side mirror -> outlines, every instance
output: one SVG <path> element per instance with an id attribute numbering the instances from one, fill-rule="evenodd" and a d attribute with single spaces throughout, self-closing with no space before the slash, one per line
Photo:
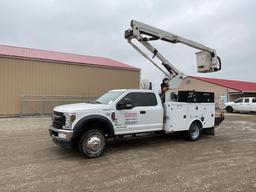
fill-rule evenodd
<path id="1" fill-rule="evenodd" d="M 125 98 L 118 103 L 117 104 L 116 108 L 118 109 L 116 110 L 128 109 L 132 109 L 133 107 L 132 102 L 130 98 Z"/>

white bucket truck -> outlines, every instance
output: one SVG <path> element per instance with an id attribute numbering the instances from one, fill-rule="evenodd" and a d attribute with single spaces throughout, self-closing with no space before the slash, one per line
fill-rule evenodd
<path id="1" fill-rule="evenodd" d="M 214 93 L 207 92 L 181 91 L 174 97 L 173 89 L 177 88 L 181 82 L 186 76 L 180 72 L 150 44 L 150 41 L 161 40 L 171 43 L 182 43 L 202 51 L 197 54 L 197 60 L 198 72 L 213 72 L 221 69 L 221 65 L 220 58 L 216 55 L 216 51 L 196 42 L 172 34 L 142 23 L 132 20 L 131 23 L 131 28 L 125 31 L 125 37 L 131 45 L 166 75 L 170 78 L 171 89 L 164 94 L 164 102 L 157 92 L 150 90 L 136 89 L 112 90 L 100 97 L 93 103 L 82 103 L 59 106 L 55 107 L 52 118 L 52 124 L 49 129 L 49 133 L 55 143 L 64 146 L 77 146 L 81 154 L 91 158 L 98 157 L 103 154 L 108 139 L 118 138 L 119 139 L 149 135 L 172 133 L 173 132 L 182 131 L 186 132 L 189 139 L 193 141 L 199 140 L 203 133 L 214 135 L 214 127 L 218 125 L 224 118 L 223 116 L 215 117 L 215 112 Z M 153 58 L 146 55 L 132 40 L 136 40 L 140 43 L 153 54 Z M 160 60 L 165 68 L 165 70 L 160 67 L 154 60 L 154 58 Z"/>

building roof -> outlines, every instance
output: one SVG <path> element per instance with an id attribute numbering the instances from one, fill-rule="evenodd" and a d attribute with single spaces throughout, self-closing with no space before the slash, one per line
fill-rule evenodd
<path id="1" fill-rule="evenodd" d="M 0 45 L 0 57 L 16 58 L 21 59 L 36 60 L 45 61 L 67 63 L 72 64 L 76 64 L 89 66 L 93 66 L 107 68 L 123 69 L 127 70 L 140 71 L 140 69 L 131 66 L 112 59 L 100 57 L 91 56 L 75 54 L 59 52 L 42 50 L 36 49 L 27 48 L 12 46 L 4 45 Z"/>
<path id="2" fill-rule="evenodd" d="M 190 77 L 199 80 L 214 84 L 224 87 L 232 89 L 243 92 L 255 92 L 256 90 L 256 82 L 249 82 L 233 80 L 220 79 L 212 78 L 200 77 L 192 76 L 188 76 Z"/>

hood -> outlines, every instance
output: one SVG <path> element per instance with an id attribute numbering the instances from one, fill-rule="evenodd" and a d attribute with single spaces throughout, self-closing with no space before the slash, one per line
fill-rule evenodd
<path id="1" fill-rule="evenodd" d="M 65 113 L 71 112 L 69 113 L 73 112 L 85 110 L 94 109 L 98 109 L 102 108 L 107 105 L 101 104 L 97 104 L 81 103 L 77 103 L 75 104 L 70 104 L 58 106 L 54 108 L 54 111 L 63 112 L 67 112 Z"/>
<path id="2" fill-rule="evenodd" d="M 224 104 L 225 106 L 234 104 L 234 102 L 228 102 Z"/>

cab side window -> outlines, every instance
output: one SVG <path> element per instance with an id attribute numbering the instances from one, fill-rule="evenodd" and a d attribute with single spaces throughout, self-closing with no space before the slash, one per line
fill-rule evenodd
<path id="1" fill-rule="evenodd" d="M 242 103 L 243 101 L 242 97 L 241 99 L 237 99 L 234 103 Z"/>
<path id="2" fill-rule="evenodd" d="M 244 103 L 249 103 L 249 98 L 246 98 L 244 101 Z"/>
<path id="3" fill-rule="evenodd" d="M 256 98 L 253 98 L 252 101 L 254 103 L 256 103 Z"/>
<path id="4" fill-rule="evenodd" d="M 136 92 L 134 93 L 130 93 L 125 96 L 122 100 L 126 98 L 129 98 L 131 100 L 133 107 L 142 106 L 155 106 L 157 105 L 157 101 L 156 97 L 154 93 L 140 93 Z"/>

